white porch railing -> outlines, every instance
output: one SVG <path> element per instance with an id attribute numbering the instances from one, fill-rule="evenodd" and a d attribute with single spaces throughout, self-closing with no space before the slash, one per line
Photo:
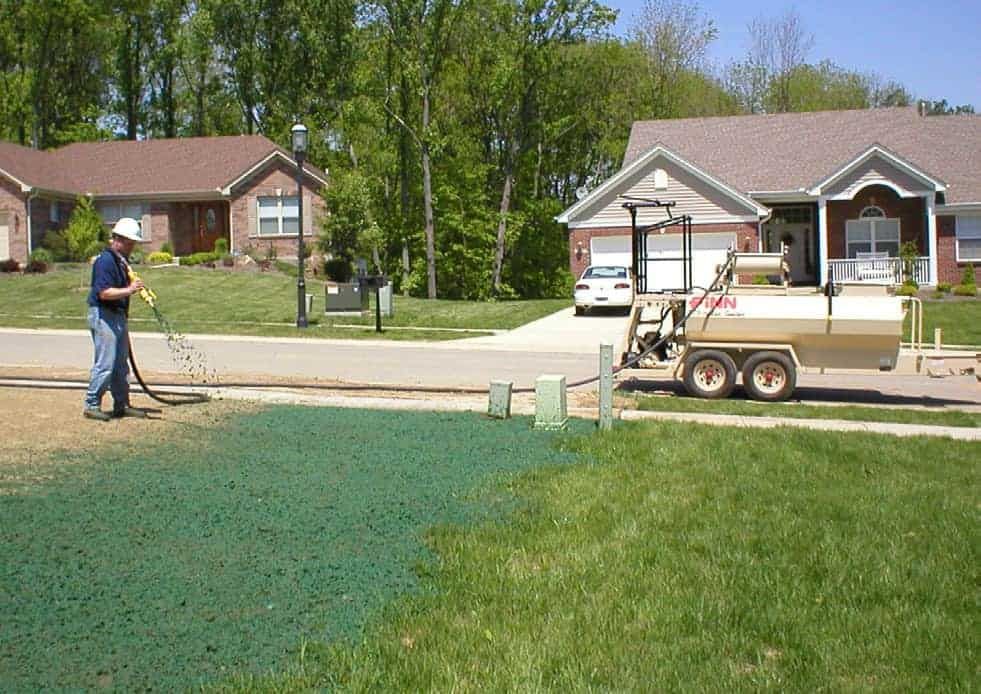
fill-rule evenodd
<path id="1" fill-rule="evenodd" d="M 859 259 L 829 259 L 828 264 L 830 277 L 833 282 L 861 282 L 895 284 L 900 284 L 904 281 L 903 272 L 903 259 L 896 257 L 891 258 Z M 912 279 L 919 285 L 933 284 L 930 274 L 930 257 L 917 257 L 913 263 Z"/>

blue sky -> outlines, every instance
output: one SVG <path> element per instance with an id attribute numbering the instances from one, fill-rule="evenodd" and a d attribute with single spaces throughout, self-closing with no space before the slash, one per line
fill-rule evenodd
<path id="1" fill-rule="evenodd" d="M 720 66 L 744 55 L 748 46 L 747 26 L 757 15 L 775 19 L 794 7 L 801 16 L 805 29 L 814 35 L 814 45 L 808 57 L 808 63 L 828 59 L 848 69 L 874 72 L 901 83 L 917 97 L 937 100 L 945 98 L 951 105 L 971 104 L 981 113 L 981 2 L 962 1 L 929 3 L 897 0 L 891 2 L 854 0 L 826 0 L 801 4 L 764 0 L 742 0 L 738 2 L 719 0 L 702 0 L 697 3 L 703 13 L 715 21 L 720 34 L 709 50 L 709 59 Z M 644 0 L 600 0 L 606 5 L 620 11 L 615 33 L 626 34 L 644 4 Z"/>

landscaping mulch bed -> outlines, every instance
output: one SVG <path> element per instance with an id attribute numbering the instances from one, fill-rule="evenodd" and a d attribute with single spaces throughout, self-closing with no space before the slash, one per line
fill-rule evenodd
<path id="1" fill-rule="evenodd" d="M 200 417 L 157 423 L 165 434 L 128 442 L 108 441 L 97 454 L 89 441 L 66 450 L 37 453 L 46 460 L 44 476 L 21 480 L 0 498 L 0 691 L 30 691 L 58 689 L 176 690 L 219 680 L 231 673 L 259 673 L 282 667 L 305 643 L 356 637 L 367 618 L 396 596 L 418 589 L 416 569 L 432 559 L 424 547 L 427 529 L 439 524 L 463 524 L 492 517 L 512 506 L 504 483 L 510 476 L 534 466 L 564 464 L 576 458 L 553 447 L 557 435 L 533 431 L 528 418 L 500 422 L 469 414 L 402 413 L 290 407 L 228 413 L 228 419 L 210 418 L 204 405 Z M 95 423 L 86 431 L 91 439 L 108 430 Z M 572 427 L 584 430 L 593 425 L 577 421 Z"/>

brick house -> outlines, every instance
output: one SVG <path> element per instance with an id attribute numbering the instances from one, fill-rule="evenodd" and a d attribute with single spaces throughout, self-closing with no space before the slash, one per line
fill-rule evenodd
<path id="1" fill-rule="evenodd" d="M 291 155 L 263 136 L 213 137 L 79 143 L 46 152 L 0 141 L 0 259 L 12 258 L 23 264 L 48 231 L 65 228 L 78 195 L 90 195 L 105 224 L 112 226 L 119 217 L 133 217 L 141 222 L 146 241 L 141 245 L 144 252 L 156 251 L 168 242 L 177 256 L 213 250 L 216 239 L 227 238 L 232 253 L 241 253 L 251 248 L 264 255 L 271 247 L 280 258 L 297 257 L 298 219 L 296 165 Z M 320 190 L 326 183 L 326 173 L 305 163 L 303 185 L 303 235 L 313 240 L 319 219 L 325 212 Z"/>
<path id="2" fill-rule="evenodd" d="M 919 252 L 912 271 L 919 284 L 958 283 L 967 264 L 974 263 L 976 276 L 981 282 L 981 115 L 925 117 L 913 107 L 865 110 L 721 117 L 634 122 L 621 170 L 555 218 L 569 227 L 570 270 L 577 276 L 590 264 L 631 265 L 631 216 L 622 203 L 631 196 L 675 202 L 674 215 L 690 214 L 693 221 L 693 270 L 695 285 L 709 280 L 730 246 L 742 251 L 778 252 L 785 243 L 793 282 L 802 285 L 839 281 L 898 281 L 901 275 L 900 246 L 911 241 Z M 676 257 L 682 252 L 679 232 L 648 236 L 647 258 Z M 681 270 L 663 262 L 649 272 L 651 289 L 678 287 Z M 663 210 L 640 209 L 637 226 L 651 224 L 666 217 Z"/>

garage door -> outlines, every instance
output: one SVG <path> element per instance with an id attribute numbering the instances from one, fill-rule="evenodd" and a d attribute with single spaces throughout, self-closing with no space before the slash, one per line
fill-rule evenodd
<path id="1" fill-rule="evenodd" d="M 631 236 L 598 237 L 592 238 L 590 242 L 590 265 L 608 265 L 628 267 L 632 267 Z"/>
<path id="2" fill-rule="evenodd" d="M 714 279 L 717 273 L 716 266 L 724 262 L 729 248 L 735 244 L 735 233 L 697 233 L 692 234 L 693 256 L 692 270 L 694 285 L 705 286 Z M 598 237 L 591 239 L 591 265 L 619 265 L 627 267 L 632 265 L 631 236 L 615 236 L 611 237 Z M 648 262 L 647 291 L 678 289 L 683 287 L 683 274 L 681 260 Z M 648 258 L 681 258 L 682 234 L 652 235 L 647 238 Z"/>
<path id="3" fill-rule="evenodd" d="M 706 287 L 717 275 L 717 266 L 726 260 L 728 249 L 735 244 L 735 233 L 699 233 L 692 234 L 692 274 L 694 286 Z M 683 264 L 679 261 L 648 262 L 647 291 L 679 289 L 684 285 Z M 647 240 L 648 258 L 680 258 L 682 254 L 682 234 L 649 235 Z"/>
<path id="4" fill-rule="evenodd" d="M 0 212 L 0 260 L 4 260 L 9 259 L 9 237 L 8 214 L 7 212 Z"/>

